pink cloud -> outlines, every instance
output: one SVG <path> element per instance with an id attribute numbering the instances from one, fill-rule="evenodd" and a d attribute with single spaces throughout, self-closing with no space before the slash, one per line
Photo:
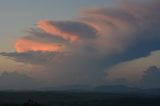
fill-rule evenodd
<path id="1" fill-rule="evenodd" d="M 61 44 L 51 43 L 39 41 L 30 40 L 28 39 L 23 38 L 18 40 L 17 41 L 15 45 L 15 48 L 17 52 L 22 53 L 23 52 L 34 51 L 38 51 L 53 52 L 58 52 L 63 51 L 65 47 L 63 47 L 65 46 Z"/>
<path id="2" fill-rule="evenodd" d="M 50 21 L 42 20 L 37 23 L 37 27 L 50 34 L 54 36 L 57 36 L 63 38 L 65 40 L 67 40 L 71 42 L 75 42 L 79 40 L 79 36 L 78 36 L 75 34 L 69 33 L 71 32 L 63 31 L 55 25 L 54 26 L 54 22 Z"/>

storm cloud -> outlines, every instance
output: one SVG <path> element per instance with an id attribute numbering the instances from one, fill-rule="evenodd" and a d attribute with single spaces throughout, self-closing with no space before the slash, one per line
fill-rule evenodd
<path id="1" fill-rule="evenodd" d="M 108 68 L 113 67 L 117 64 L 125 61 L 129 61 L 137 58 L 146 56 L 150 54 L 150 52 L 160 49 L 160 16 L 159 12 L 160 8 L 160 3 L 157 1 L 152 1 L 148 2 L 130 2 L 126 3 L 124 2 L 114 7 L 107 7 L 90 9 L 85 11 L 81 17 L 72 21 L 64 21 L 42 20 L 38 21 L 34 30 L 25 37 L 20 38 L 15 45 L 16 53 L 1 53 L 1 55 L 9 57 L 15 61 L 20 62 L 31 64 L 39 65 L 40 64 L 46 68 L 45 71 L 47 71 L 53 78 L 52 82 L 55 83 L 65 84 L 74 83 L 81 83 L 94 84 L 105 83 L 105 72 Z"/>

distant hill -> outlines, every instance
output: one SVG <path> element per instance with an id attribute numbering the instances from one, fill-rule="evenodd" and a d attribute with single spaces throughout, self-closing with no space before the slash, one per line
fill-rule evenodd
<path id="1" fill-rule="evenodd" d="M 82 85 L 71 85 L 67 86 L 55 87 L 50 87 L 38 89 L 41 91 L 41 90 L 44 91 L 61 91 L 76 92 L 94 92 L 109 93 L 127 94 L 129 93 L 129 94 L 133 93 L 132 94 L 149 95 L 154 95 L 152 96 L 160 95 L 160 88 L 158 89 L 159 88 L 151 89 L 145 89 L 130 87 L 123 85 L 104 85 L 96 86 L 92 87 L 94 86 Z"/>
<path id="2" fill-rule="evenodd" d="M 107 86 L 109 85 L 105 85 L 101 86 L 98 86 L 94 88 L 94 91 L 101 92 L 114 93 L 124 93 L 137 92 L 141 91 L 141 89 L 137 88 L 133 88 L 122 85 L 113 85 Z"/>

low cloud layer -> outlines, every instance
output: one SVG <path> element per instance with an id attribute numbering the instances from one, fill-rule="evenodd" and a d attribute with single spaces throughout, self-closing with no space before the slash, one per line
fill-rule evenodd
<path id="1" fill-rule="evenodd" d="M 30 90 L 39 89 L 42 85 L 43 87 L 43 83 L 39 81 L 28 76 L 27 75 L 19 74 L 15 72 L 5 72 L 1 74 L 0 79 L 0 90 Z"/>
<path id="2" fill-rule="evenodd" d="M 113 67 L 117 64 L 137 58 L 146 56 L 151 52 L 160 49 L 160 16 L 159 12 L 160 8 L 160 3 L 155 1 L 149 2 L 132 2 L 119 4 L 114 7 L 108 7 L 92 9 L 86 10 L 82 17 L 78 18 L 73 21 L 62 21 L 42 20 L 37 23 L 37 27 L 30 31 L 29 35 L 19 39 L 15 45 L 16 53 L 1 53 L 1 55 L 9 57 L 15 61 L 20 62 L 44 66 L 46 71 L 52 78 L 51 82 L 58 85 L 69 84 L 85 83 L 90 84 L 96 84 L 105 83 L 106 76 L 105 72 L 108 68 Z"/>
<path id="3" fill-rule="evenodd" d="M 29 52 L 15 53 L 17 52 L 13 53 L 0 53 L 0 55 L 9 57 L 11 59 L 17 62 L 27 63 L 27 64 L 42 65 L 49 64 L 49 61 L 50 63 L 53 59 L 53 62 L 55 57 L 56 59 L 56 56 L 61 55 L 57 52 L 39 52 L 29 51 L 31 52 L 27 51 Z"/>
<path id="4" fill-rule="evenodd" d="M 159 64 L 160 58 L 160 51 L 153 51 L 155 52 L 150 52 L 152 53 L 148 56 L 143 57 L 134 59 L 119 63 L 120 64 L 115 65 L 109 69 L 106 70 L 106 79 L 111 80 L 124 79 L 128 80 L 131 84 L 138 84 L 142 77 L 144 73 L 144 71 L 148 69 L 148 67 L 153 66 L 160 67 L 160 62 Z"/>
<path id="5" fill-rule="evenodd" d="M 140 86 L 144 88 L 160 88 L 160 83 L 159 85 L 160 77 L 160 69 L 158 67 L 154 66 L 150 66 L 145 72 L 141 80 L 140 81 L 139 87 Z"/>

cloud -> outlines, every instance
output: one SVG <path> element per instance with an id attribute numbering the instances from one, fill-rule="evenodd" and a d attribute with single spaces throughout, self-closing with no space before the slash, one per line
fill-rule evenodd
<path id="1" fill-rule="evenodd" d="M 3 72 L 0 77 L 0 90 L 31 90 L 38 89 L 43 86 L 43 82 L 41 82 L 37 80 L 26 75 L 21 74 L 14 72 Z"/>
<path id="2" fill-rule="evenodd" d="M 73 83 L 80 83 L 95 84 L 104 83 L 106 75 L 105 72 L 108 69 L 124 62 L 128 61 L 142 57 L 148 56 L 151 52 L 160 49 L 160 18 L 159 11 L 160 3 L 155 1 L 149 2 L 135 2 L 123 3 L 112 7 L 108 7 L 92 9 L 88 10 L 79 18 L 72 21 L 65 21 L 43 20 L 38 21 L 35 28 L 30 31 L 27 36 L 21 38 L 15 43 L 16 52 L 12 53 L 1 53 L 2 56 L 6 56 L 16 61 L 17 62 L 21 62 L 29 64 L 41 65 L 45 67 L 45 71 L 49 73 L 50 77 L 52 77 L 52 83 L 62 84 Z"/>
<path id="3" fill-rule="evenodd" d="M 148 55 L 152 51 L 160 49 L 159 45 L 160 33 L 159 29 L 160 27 L 160 23 L 159 21 L 160 15 L 158 15 L 159 11 L 158 12 L 159 6 L 159 2 L 154 1 L 150 3 L 141 2 L 133 2 L 125 3 L 125 2 L 121 4 L 116 7 L 107 7 L 87 10 L 83 15 L 83 17 L 81 17 L 77 20 L 73 21 L 61 21 L 41 20 L 36 23 L 38 29 L 33 30 L 31 35 L 34 36 L 34 42 L 42 42 L 42 36 L 47 38 L 52 36 L 54 40 L 55 39 L 52 43 L 56 42 L 59 45 L 65 45 L 73 50 L 70 51 L 74 51 L 73 47 L 78 48 L 82 48 L 87 45 L 91 48 L 95 48 L 98 52 L 104 55 L 113 54 L 119 55 L 117 54 L 124 55 L 129 55 L 128 57 L 132 56 L 135 51 L 133 58 L 140 57 L 144 55 Z M 46 46 L 49 40 L 45 40 Z M 67 40 L 62 42 L 58 39 Z M 31 48 L 27 45 L 28 49 Z M 45 49 L 40 51 L 46 51 Z M 154 41 L 156 43 L 151 43 Z M 19 43 L 19 40 L 16 42 Z M 141 52 L 137 51 L 141 50 Z M 41 31 L 36 30 L 42 30 Z M 22 40 L 23 41 L 24 37 Z M 49 41 L 51 44 L 50 40 Z M 53 52 L 53 47 L 52 50 Z"/>
<path id="4" fill-rule="evenodd" d="M 99 48 L 101 48 L 105 53 L 108 52 L 114 53 L 125 52 L 125 53 L 130 51 L 131 50 L 138 51 L 140 48 L 142 53 L 148 53 L 153 50 L 158 49 L 159 49 L 159 46 L 156 46 L 159 44 L 160 34 L 159 27 L 160 29 L 160 22 L 159 20 L 160 16 L 158 11 L 159 9 L 159 3 L 153 2 L 149 4 L 149 3 L 130 2 L 128 3 L 124 3 L 119 6 L 115 7 L 105 8 L 100 8 L 88 10 L 86 11 L 85 15 L 83 15 L 82 21 L 86 22 L 88 24 L 93 27 L 98 31 L 100 36 L 97 40 L 96 42 Z M 153 41 L 156 43 L 151 43 Z M 142 50 L 144 47 L 146 49 Z"/>
<path id="5" fill-rule="evenodd" d="M 66 21 L 58 22 L 43 20 L 42 20 L 37 23 L 37 27 L 50 34 L 53 36 L 57 36 L 65 40 L 67 40 L 71 42 L 75 42 L 81 39 L 82 38 L 92 38 L 96 37 L 96 30 L 91 27 L 88 25 L 84 23 L 79 22 L 77 21 L 78 22 Z"/>
<path id="6" fill-rule="evenodd" d="M 61 44 L 55 43 L 44 42 L 40 41 L 32 40 L 24 38 L 23 38 L 21 39 L 20 39 L 16 42 L 15 47 L 17 52 L 21 53 L 21 52 L 36 51 L 34 52 L 39 51 L 54 52 L 59 52 L 64 50 L 65 48 L 65 46 Z"/>
<path id="7" fill-rule="evenodd" d="M 141 80 L 140 79 L 140 83 L 139 86 L 145 88 L 160 88 L 160 83 L 159 85 L 160 77 L 160 69 L 158 67 L 154 66 L 150 66 L 144 73 L 144 74 Z"/>
<path id="8" fill-rule="evenodd" d="M 49 64 L 49 63 L 54 61 L 58 61 L 58 56 L 62 56 L 63 55 L 57 52 L 44 52 L 36 51 L 38 52 L 31 51 L 29 52 L 25 52 L 19 53 L 15 52 L 11 53 L 0 53 L 0 55 L 8 57 L 12 60 L 17 61 L 15 62 L 20 62 L 29 64 L 40 65 L 44 65 Z"/>
<path id="9" fill-rule="evenodd" d="M 106 77 L 107 81 L 109 78 L 109 80 L 124 79 L 128 80 L 130 83 L 130 84 L 134 85 L 133 84 L 137 85 L 142 78 L 144 73 L 144 71 L 148 69 L 148 67 L 153 66 L 159 67 L 160 65 L 159 60 L 160 62 L 160 51 L 155 51 L 153 52 L 148 56 L 143 57 L 134 59 L 119 63 L 120 64 L 115 65 L 112 67 L 108 69 L 106 69 L 106 73 L 107 73 Z"/>

